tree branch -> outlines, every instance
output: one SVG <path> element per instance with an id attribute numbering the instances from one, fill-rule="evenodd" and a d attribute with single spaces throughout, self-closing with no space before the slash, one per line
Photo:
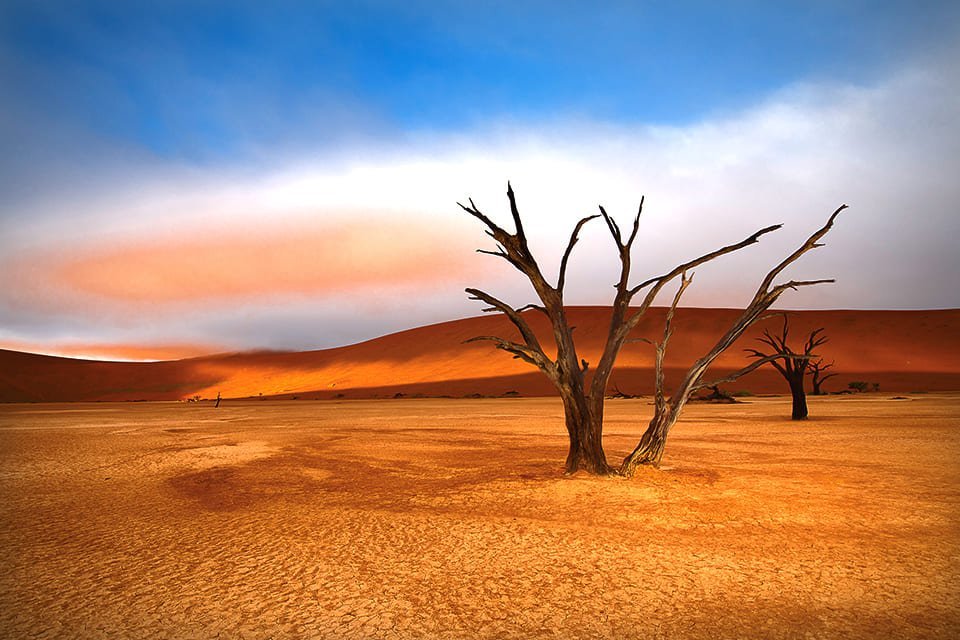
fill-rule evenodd
<path id="1" fill-rule="evenodd" d="M 662 409 L 665 405 L 663 363 L 667 346 L 672 333 L 672 323 L 676 308 L 685 290 L 693 281 L 692 275 L 688 278 L 685 272 L 681 274 L 681 283 L 674 297 L 665 319 L 663 338 L 661 342 L 655 345 L 656 352 L 655 357 L 655 401 L 658 408 Z"/>
<path id="2" fill-rule="evenodd" d="M 577 223 L 573 231 L 561 261 L 559 272 L 557 290 L 562 294 L 564 289 L 567 266 L 570 255 L 574 246 L 578 241 L 578 235 L 583 226 L 588 222 L 600 216 L 596 213 L 595 215 L 584 217 Z"/>
<path id="3" fill-rule="evenodd" d="M 507 194 L 516 230 L 516 236 L 525 255 L 529 256 L 529 250 L 527 245 L 527 241 L 518 209 L 514 192 L 508 180 Z"/>
<path id="4" fill-rule="evenodd" d="M 456 203 L 465 211 L 485 224 L 489 228 L 488 235 L 495 237 L 499 234 L 509 235 L 506 231 L 497 225 L 489 218 L 478 209 L 470 197 L 467 202 L 471 203 L 469 207 L 459 202 Z"/>
<path id="5" fill-rule="evenodd" d="M 535 310 L 540 312 L 549 317 L 549 313 L 547 312 L 546 308 L 541 305 L 531 303 L 516 309 L 517 313 L 522 313 L 527 310 Z"/>
<path id="6" fill-rule="evenodd" d="M 818 248 L 824 245 L 818 241 L 826 235 L 832 227 L 836 218 L 843 210 L 847 208 L 847 204 L 843 204 L 837 208 L 822 227 L 809 237 L 804 244 L 770 271 L 761 284 L 761 289 L 768 290 L 777 276 L 788 266 L 794 262 L 807 252 L 813 249 Z M 831 280 L 824 280 L 822 281 L 813 281 L 806 283 L 791 283 L 794 287 L 809 284 L 828 282 L 834 282 Z"/>
<path id="7" fill-rule="evenodd" d="M 776 298 L 789 288 L 795 290 L 800 287 L 831 283 L 835 283 L 835 279 L 818 279 L 820 280 L 802 281 L 791 281 L 778 285 L 769 291 L 769 295 L 774 295 Z"/>
<path id="8" fill-rule="evenodd" d="M 468 287 L 465 291 L 469 294 L 470 299 L 482 301 L 490 305 L 492 309 L 497 310 L 505 314 L 512 323 L 516 326 L 529 349 L 536 352 L 546 360 L 549 360 L 544 353 L 542 348 L 535 334 L 529 325 L 519 312 L 504 302 L 481 290 Z"/>
<path id="9" fill-rule="evenodd" d="M 622 250 L 624 246 L 622 242 L 622 236 L 618 225 L 614 219 L 610 216 L 607 213 L 602 205 L 600 205 L 599 209 L 604 220 L 619 250 Z"/>
<path id="10" fill-rule="evenodd" d="M 814 374 L 819 374 L 824 372 L 834 366 L 835 362 L 832 362 L 828 364 L 825 364 L 822 358 L 810 363 L 810 367 Z M 835 374 L 829 374 L 832 375 L 837 375 Z"/>
<path id="11" fill-rule="evenodd" d="M 489 255 L 502 258 L 512 263 L 511 259 L 507 254 L 501 247 L 496 250 L 492 250 L 478 249 L 474 250 L 478 253 Z"/>
<path id="12" fill-rule="evenodd" d="M 494 343 L 497 348 L 513 354 L 515 358 L 521 359 L 541 369 L 552 381 L 556 381 L 556 370 L 552 362 L 547 358 L 541 352 L 524 345 L 495 336 L 478 336 L 465 340 L 464 344 L 473 342 L 484 341 L 489 341 Z"/>
<path id="13" fill-rule="evenodd" d="M 725 377 L 708 382 L 701 382 L 694 385 L 691 389 L 692 394 L 704 388 L 708 388 L 716 386 L 720 384 L 732 382 L 745 375 L 755 370 L 764 364 L 769 363 L 779 366 L 776 360 L 784 357 L 784 354 L 765 355 L 757 353 L 763 357 L 753 362 L 749 365 Z M 803 356 L 798 357 L 803 358 Z"/>
<path id="14" fill-rule="evenodd" d="M 457 202 L 462 209 L 474 217 L 480 220 L 487 226 L 486 233 L 498 243 L 497 251 L 480 250 L 479 252 L 497 256 L 506 260 L 529 279 L 546 307 L 550 307 L 546 298 L 551 297 L 554 292 L 552 287 L 544 278 L 536 261 L 530 252 L 512 187 L 508 181 L 507 193 L 514 222 L 517 229 L 516 233 L 510 233 L 495 223 L 478 209 L 472 199 L 468 199 L 469 206 Z"/>
<path id="15" fill-rule="evenodd" d="M 643 209 L 645 198 L 645 196 L 641 196 L 641 200 L 639 205 L 638 210 L 633 222 L 631 234 L 626 244 L 627 248 L 631 248 L 634 241 L 637 235 L 639 228 L 639 222 Z"/>
<path id="16" fill-rule="evenodd" d="M 688 398 L 694 386 L 698 384 L 708 367 L 748 329 L 777 299 L 787 289 L 829 282 L 834 280 L 791 281 L 770 289 L 773 279 L 786 266 L 808 251 L 819 246 L 816 241 L 821 238 L 831 228 L 836 216 L 847 206 L 843 205 L 835 211 L 824 226 L 813 234 L 786 260 L 780 263 L 764 277 L 753 299 L 726 333 L 718 341 L 710 351 L 696 362 L 688 371 L 671 401 L 673 411 L 679 411 Z M 755 241 L 763 233 L 779 227 L 770 227 L 747 239 Z M 651 298 L 649 293 L 645 303 Z M 767 353 L 760 356 L 766 357 Z"/>
<path id="17" fill-rule="evenodd" d="M 628 291 L 630 299 L 647 286 L 654 285 L 645 298 L 640 306 L 640 311 L 631 320 L 631 324 L 635 325 L 639 318 L 652 304 L 662 287 L 679 275 L 695 267 L 758 242 L 761 236 L 779 229 L 783 226 L 779 224 L 763 228 L 738 243 L 726 246 L 679 265 L 669 272 L 660 276 L 649 279 L 634 287 Z"/>
<path id="18" fill-rule="evenodd" d="M 784 365 L 787 363 L 781 364 L 776 361 L 785 357 L 785 354 L 779 353 L 769 355 L 752 348 L 744 349 L 751 357 L 760 358 L 759 362 L 762 364 L 768 362 L 772 364 L 785 378 L 790 379 L 791 371 Z"/>
<path id="19" fill-rule="evenodd" d="M 828 336 L 817 336 L 825 330 L 822 326 L 811 332 L 804 346 L 804 353 L 810 354 L 817 347 L 829 341 Z"/>

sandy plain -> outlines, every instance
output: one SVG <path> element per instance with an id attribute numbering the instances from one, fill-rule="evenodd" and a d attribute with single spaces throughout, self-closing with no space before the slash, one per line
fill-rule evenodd
<path id="1" fill-rule="evenodd" d="M 691 405 L 670 438 L 662 471 L 645 471 L 630 481 L 560 475 L 566 445 L 558 399 L 534 399 L 227 402 L 217 410 L 209 403 L 20 404 L 0 406 L 0 551 L 0 638 L 956 638 L 960 627 L 960 394 L 918 394 L 902 401 L 881 393 L 811 399 L 810 421 L 790 423 L 788 398 L 751 398 L 746 405 Z M 634 444 L 651 409 L 644 399 L 608 402 L 606 452 L 615 460 Z"/>

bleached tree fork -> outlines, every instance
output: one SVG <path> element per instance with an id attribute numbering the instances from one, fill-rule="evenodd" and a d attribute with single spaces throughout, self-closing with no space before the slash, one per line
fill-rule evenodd
<path id="1" fill-rule="evenodd" d="M 640 465 L 659 467 L 667 437 L 692 393 L 698 388 L 708 367 L 769 309 L 786 290 L 832 282 L 832 279 L 801 281 L 792 280 L 782 284 L 774 285 L 775 278 L 786 268 L 810 250 L 823 246 L 819 241 L 830 231 L 838 214 L 847 207 L 843 204 L 829 218 L 826 224 L 809 237 L 800 247 L 772 269 L 763 279 L 752 300 L 728 330 L 707 353 L 692 365 L 668 401 L 655 405 L 655 411 L 638 445 L 623 461 L 619 469 L 620 475 L 632 476 Z"/>

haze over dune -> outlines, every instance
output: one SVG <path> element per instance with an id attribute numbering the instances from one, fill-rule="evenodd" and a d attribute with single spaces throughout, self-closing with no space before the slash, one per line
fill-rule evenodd
<path id="1" fill-rule="evenodd" d="M 0 350 L 0 401 L 177 400 L 199 395 L 203 397 L 295 396 L 313 399 L 381 397 L 398 394 L 451 395 L 554 395 L 550 384 L 538 371 L 483 342 L 464 344 L 471 337 L 483 335 L 513 336 L 512 326 L 497 314 L 434 324 L 335 349 L 300 352 L 256 352 L 216 355 L 174 361 L 143 363 L 85 361 Z M 799 344 L 813 328 L 823 327 L 830 340 L 817 351 L 828 361 L 834 360 L 836 376 L 824 386 L 829 392 L 844 389 L 851 380 L 877 382 L 883 391 L 960 390 L 960 310 L 927 311 L 789 311 L 792 344 Z M 726 330 L 738 310 L 681 308 L 677 313 L 675 333 L 666 358 L 668 386 Z M 653 384 L 652 347 L 639 341 L 625 346 L 610 383 L 625 393 L 651 393 Z M 607 328 L 609 310 L 600 307 L 574 307 L 569 310 L 582 358 L 596 363 Z M 778 313 L 755 327 L 719 359 L 708 378 L 718 377 L 747 363 L 742 349 L 753 345 L 763 329 L 779 330 L 781 321 Z M 785 383 L 771 367 L 763 367 L 726 388 L 757 393 L 787 393 Z M 651 309 L 632 335 L 637 338 L 658 339 L 662 331 L 664 308 Z M 550 334 L 544 318 L 536 312 L 527 312 L 527 319 L 546 343 Z"/>

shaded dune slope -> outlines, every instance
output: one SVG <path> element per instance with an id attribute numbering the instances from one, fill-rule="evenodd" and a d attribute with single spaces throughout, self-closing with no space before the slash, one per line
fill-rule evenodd
<path id="1" fill-rule="evenodd" d="M 178 400 L 199 395 L 210 399 L 220 392 L 225 397 L 274 396 L 318 399 L 380 397 L 397 395 L 552 395 L 554 389 L 538 371 L 483 342 L 464 344 L 465 339 L 480 335 L 516 336 L 513 327 L 503 317 L 494 315 L 452 321 L 408 330 L 342 348 L 302 352 L 257 352 L 220 355 L 165 362 L 133 363 L 85 361 L 0 350 L 0 401 Z M 836 376 L 824 385 L 828 391 L 841 390 L 853 379 L 880 384 L 881 391 L 960 390 L 960 310 L 928 311 L 791 311 L 791 344 L 797 347 L 812 329 L 822 326 L 831 340 L 817 350 L 827 361 L 834 360 Z M 733 309 L 679 309 L 666 362 L 668 387 L 723 334 L 739 311 Z M 625 345 L 610 385 L 632 395 L 652 392 L 652 347 L 642 341 Z M 571 307 L 569 313 L 582 358 L 596 363 L 610 322 L 606 307 Z M 742 348 L 758 345 L 755 340 L 764 327 L 780 331 L 779 315 L 758 324 L 714 364 L 707 378 L 719 377 L 748 363 Z M 786 393 L 786 384 L 771 367 L 764 367 L 725 388 L 760 393 Z M 665 309 L 652 308 L 634 332 L 636 338 L 660 339 Z M 552 342 L 546 318 L 534 310 L 524 314 L 548 349 Z"/>

